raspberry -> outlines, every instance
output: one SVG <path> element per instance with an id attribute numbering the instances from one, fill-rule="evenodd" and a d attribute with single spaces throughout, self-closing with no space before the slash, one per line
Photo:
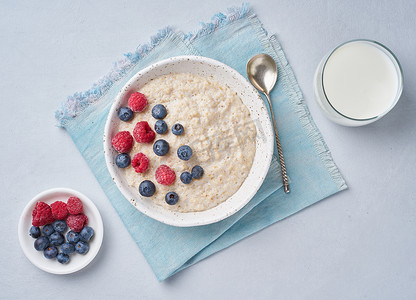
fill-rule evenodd
<path id="1" fill-rule="evenodd" d="M 69 215 L 66 220 L 68 226 L 71 230 L 75 232 L 79 232 L 87 225 L 88 221 L 88 219 L 86 215 L 82 214 L 79 214 L 75 215 Z"/>
<path id="2" fill-rule="evenodd" d="M 112 141 L 112 145 L 115 150 L 121 153 L 124 153 L 129 152 L 133 145 L 133 138 L 130 133 L 129 131 L 120 131 L 122 132 L 118 132 L 113 138 Z"/>
<path id="3" fill-rule="evenodd" d="M 176 178 L 176 174 L 175 173 L 171 168 L 166 165 L 162 165 L 158 167 L 155 173 L 155 178 L 158 183 L 165 185 L 170 185 L 174 182 Z"/>
<path id="4" fill-rule="evenodd" d="M 142 153 L 139 153 L 135 154 L 132 160 L 131 164 L 137 173 L 143 173 L 148 169 L 149 165 L 149 159 Z"/>
<path id="5" fill-rule="evenodd" d="M 148 103 L 148 101 L 145 95 L 141 93 L 137 92 L 134 93 L 130 95 L 128 102 L 128 105 L 131 110 L 135 112 L 139 112 L 143 111 L 146 107 Z"/>
<path id="6" fill-rule="evenodd" d="M 83 212 L 83 205 L 81 201 L 78 197 L 70 197 L 67 202 L 67 209 L 69 213 L 74 215 L 79 214 Z"/>
<path id="7" fill-rule="evenodd" d="M 32 225 L 37 227 L 46 225 L 52 223 L 54 220 L 50 206 L 44 202 L 37 202 L 35 207 L 33 211 L 32 212 L 32 217 L 33 217 L 32 221 Z"/>
<path id="8" fill-rule="evenodd" d="M 53 218 L 56 220 L 64 220 L 67 216 L 68 215 L 67 204 L 61 201 L 56 201 L 50 205 L 52 213 Z"/>
<path id="9" fill-rule="evenodd" d="M 152 130 L 147 121 L 142 121 L 137 123 L 133 131 L 133 135 L 136 141 L 140 143 L 148 143 L 152 142 L 155 138 L 155 132 Z"/>

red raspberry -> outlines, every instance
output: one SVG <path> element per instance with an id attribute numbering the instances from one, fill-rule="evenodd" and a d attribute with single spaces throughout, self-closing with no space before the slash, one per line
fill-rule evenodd
<path id="1" fill-rule="evenodd" d="M 121 153 L 125 153 L 131 150 L 131 149 L 133 145 L 133 138 L 130 133 L 129 131 L 122 131 L 118 133 L 113 137 L 112 141 L 112 145 L 115 150 Z"/>
<path id="2" fill-rule="evenodd" d="M 83 212 L 83 205 L 81 201 L 78 197 L 70 197 L 67 202 L 67 209 L 69 213 L 73 215 L 80 214 Z"/>
<path id="3" fill-rule="evenodd" d="M 68 215 L 67 204 L 61 201 L 56 201 L 50 205 L 52 213 L 53 218 L 56 220 L 64 220 L 67 216 Z"/>
<path id="4" fill-rule="evenodd" d="M 32 217 L 33 217 L 32 221 L 32 225 L 37 227 L 49 224 L 53 222 L 54 220 L 52 213 L 51 208 L 47 203 L 43 202 L 37 202 L 35 207 L 33 211 L 32 212 Z"/>
<path id="5" fill-rule="evenodd" d="M 148 103 L 148 101 L 145 95 L 141 93 L 137 92 L 135 92 L 129 97 L 128 104 L 129 108 L 134 112 L 139 112 L 143 111 L 146 107 Z"/>
<path id="6" fill-rule="evenodd" d="M 143 173 L 148 169 L 149 165 L 149 159 L 142 153 L 138 153 L 136 154 L 135 154 L 131 162 L 132 167 L 134 168 L 137 173 Z"/>
<path id="7" fill-rule="evenodd" d="M 148 143 L 152 142 L 155 138 L 155 132 L 152 130 L 147 121 L 142 121 L 137 123 L 133 131 L 133 135 L 136 141 L 140 143 Z"/>
<path id="8" fill-rule="evenodd" d="M 66 220 L 68 226 L 72 231 L 76 232 L 80 232 L 88 223 L 88 219 L 86 215 L 82 214 L 78 214 L 76 215 L 69 215 Z"/>
<path id="9" fill-rule="evenodd" d="M 171 168 L 166 165 L 162 165 L 158 167 L 155 173 L 155 178 L 158 183 L 165 185 L 170 185 L 174 182 L 176 178 L 176 174 L 175 173 Z"/>

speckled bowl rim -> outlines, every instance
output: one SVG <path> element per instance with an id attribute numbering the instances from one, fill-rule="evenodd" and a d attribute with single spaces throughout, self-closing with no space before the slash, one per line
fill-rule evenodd
<path id="1" fill-rule="evenodd" d="M 262 184 L 270 166 L 274 147 L 274 135 L 268 112 L 264 103 L 258 92 L 242 75 L 232 68 L 216 60 L 200 56 L 176 56 L 153 64 L 135 74 L 118 93 L 110 110 L 104 130 L 103 146 L 107 168 L 118 189 L 133 206 L 147 216 L 166 224 L 179 227 L 186 227 L 206 225 L 220 221 L 234 214 L 247 204 L 256 193 Z M 114 162 L 117 152 L 112 148 L 111 141 L 112 137 L 118 132 L 117 128 L 120 121 L 117 114 L 119 106 L 127 106 L 128 96 L 154 78 L 167 74 L 187 72 L 204 76 L 215 75 L 216 79 L 220 78 L 233 90 L 239 93 L 240 97 L 249 110 L 257 129 L 256 146 L 256 153 L 249 174 L 237 192 L 222 203 L 213 208 L 199 212 L 176 212 L 155 204 L 151 199 L 141 196 L 136 189 L 129 186 L 121 172 Z"/>

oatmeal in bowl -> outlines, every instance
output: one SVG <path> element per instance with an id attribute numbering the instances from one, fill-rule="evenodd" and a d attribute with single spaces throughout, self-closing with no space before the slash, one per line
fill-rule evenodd
<path id="1" fill-rule="evenodd" d="M 138 210 L 151 217 L 166 224 L 177 226 L 195 226 L 208 224 L 222 220 L 241 209 L 254 195 L 263 181 L 269 167 L 273 150 L 273 134 L 268 114 L 263 102 L 256 91 L 241 75 L 231 68 L 217 61 L 203 57 L 191 56 L 183 56 L 169 59 L 155 64 L 139 72 L 126 84 L 117 97 L 110 111 L 104 133 L 104 147 L 107 166 L 114 181 L 123 194 Z"/>

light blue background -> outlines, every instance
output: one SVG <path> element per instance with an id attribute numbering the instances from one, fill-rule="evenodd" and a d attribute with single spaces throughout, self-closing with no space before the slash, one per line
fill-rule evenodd
<path id="1" fill-rule="evenodd" d="M 411 1 L 380 2 L 372 1 L 312 1 L 293 3 L 289 1 L 251 1 L 252 6 L 271 35 L 276 32 L 291 64 L 312 114 L 349 186 L 349 190 L 342 192 L 256 234 L 159 284 L 67 133 L 53 126 L 55 108 L 69 95 L 76 91 L 88 89 L 95 80 L 110 69 L 111 63 L 125 52 L 134 50 L 139 42 L 147 42 L 149 37 L 165 25 L 173 25 L 184 32 L 196 28 L 199 21 L 208 21 L 214 13 L 241 2 L 231 1 L 192 2 L 138 1 L 79 1 L 11 2 L 1 1 L 0 6 L 0 97 L 2 105 L 0 134 L 2 142 L 0 187 L 2 191 L 0 228 L 3 242 L 0 251 L 2 271 L 0 277 L 1 298 L 56 298 L 73 292 L 75 285 L 86 298 L 113 298 L 118 296 L 154 299 L 188 299 L 194 294 L 206 299 L 246 298 L 345 299 L 358 298 L 379 299 L 411 299 L 416 297 L 416 255 L 416 190 L 415 185 L 416 117 L 416 95 L 415 25 L 416 5 Z M 362 128 L 346 128 L 333 124 L 325 118 L 313 100 L 312 79 L 317 64 L 327 51 L 344 41 L 355 38 L 368 38 L 378 40 L 395 52 L 402 64 L 405 76 L 403 97 L 393 111 L 378 122 Z M 56 186 L 66 186 L 79 190 L 91 198 L 99 207 L 105 223 L 105 246 L 93 263 L 81 272 L 68 276 L 57 276 L 45 273 L 32 266 L 23 255 L 15 235 L 18 218 L 26 203 L 40 191 Z"/>

